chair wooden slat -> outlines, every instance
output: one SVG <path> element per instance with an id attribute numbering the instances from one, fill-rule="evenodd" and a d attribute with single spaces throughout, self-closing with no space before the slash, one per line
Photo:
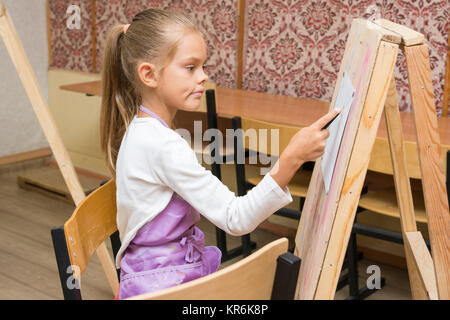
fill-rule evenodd
<path id="1" fill-rule="evenodd" d="M 64 227 L 69 254 L 72 265 L 79 266 L 81 274 L 84 271 L 92 255 L 100 244 L 104 242 L 107 238 L 117 230 L 116 221 L 116 190 L 114 181 L 110 180 L 104 185 L 87 196 L 76 209 L 70 219 L 65 223 Z"/>
<path id="2" fill-rule="evenodd" d="M 229 266 L 207 276 L 173 287 L 156 292 L 141 295 L 131 298 L 133 300 L 148 300 L 152 299 L 163 300 L 239 300 L 243 299 L 248 300 L 267 300 L 271 298 L 271 293 L 274 280 L 278 256 L 286 252 L 288 247 L 288 240 L 285 238 L 281 238 L 270 243 L 243 259 Z"/>

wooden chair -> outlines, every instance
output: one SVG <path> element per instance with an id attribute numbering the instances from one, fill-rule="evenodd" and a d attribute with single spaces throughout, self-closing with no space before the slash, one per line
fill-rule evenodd
<path id="1" fill-rule="evenodd" d="M 115 257 L 120 247 L 120 241 L 117 229 L 116 220 L 116 190 L 114 181 L 111 180 L 87 196 L 75 210 L 71 217 L 66 222 L 64 226 L 53 228 L 51 234 L 62 288 L 63 294 L 65 300 L 81 300 L 82 298 L 80 290 L 79 281 L 81 275 L 85 270 L 88 263 L 92 255 L 100 244 L 110 237 L 114 256 Z M 116 293 L 119 285 L 118 276 L 118 272 L 112 263 L 108 271 L 117 275 L 115 283 L 110 285 L 115 287 Z"/>
<path id="2" fill-rule="evenodd" d="M 300 259 L 287 251 L 288 242 L 287 238 L 281 238 L 265 246 L 246 258 L 215 273 L 179 286 L 153 293 L 145 298 L 166 299 L 239 299 L 293 299 L 300 265 Z M 65 300 L 82 300 L 79 282 L 80 278 L 97 247 L 111 236 L 113 252 L 115 257 L 120 246 L 116 223 L 116 190 L 114 181 L 111 180 L 90 194 L 86 198 L 75 210 L 73 214 L 62 227 L 53 228 L 51 232 L 63 294 Z M 110 272 L 117 272 L 114 268 Z"/>
<path id="3" fill-rule="evenodd" d="M 245 165 L 238 157 L 239 154 L 244 154 L 247 150 L 249 157 L 262 154 L 269 156 L 278 157 L 288 144 L 292 136 L 298 132 L 300 128 L 296 127 L 278 124 L 242 117 L 234 117 L 232 121 L 235 132 L 234 151 L 236 170 L 237 187 L 239 196 L 245 195 L 247 191 L 255 186 L 263 179 L 263 175 L 259 175 L 246 178 Z M 299 170 L 288 185 L 291 195 L 301 199 L 299 211 L 288 208 L 282 208 L 273 214 L 299 220 L 301 213 L 303 201 L 306 197 L 312 173 L 312 166 L 306 166 Z M 278 130 L 278 148 L 272 148 L 271 134 L 274 130 Z M 245 254 L 251 253 L 250 240 L 250 236 L 246 235 L 244 246 Z M 246 133 L 251 134 L 252 130 L 255 134 L 257 142 L 256 146 L 251 144 L 249 139 L 245 139 Z M 267 131 L 266 137 L 258 135 L 261 129 Z M 242 136 L 237 136 L 240 129 L 243 134 Z"/>
<path id="4" fill-rule="evenodd" d="M 361 196 L 359 203 L 359 208 L 367 210 L 382 215 L 400 219 L 400 214 L 397 202 L 391 161 L 385 161 L 390 158 L 390 151 L 387 139 L 377 139 L 373 148 L 366 179 L 367 192 Z M 427 219 L 421 182 L 421 175 L 418 157 L 417 145 L 412 142 L 404 142 L 406 154 L 408 174 L 410 178 L 413 200 L 416 217 L 416 221 L 422 223 L 427 223 Z M 442 160 L 444 165 L 446 158 L 448 162 L 447 150 L 442 146 Z"/>
<path id="5" fill-rule="evenodd" d="M 288 243 L 287 238 L 281 238 L 266 245 L 254 253 L 231 265 L 212 274 L 180 285 L 155 292 L 141 295 L 129 299 L 134 300 L 147 300 L 151 299 L 164 300 L 176 300 L 180 299 L 195 300 L 288 300 L 293 299 L 300 265 L 300 259 L 287 251 Z"/>
<path id="6" fill-rule="evenodd" d="M 221 250 L 222 254 L 221 262 L 224 262 L 240 255 L 244 252 L 244 247 L 248 241 L 247 236 L 242 236 L 242 245 L 232 249 L 228 249 L 226 240 L 227 236 L 225 232 L 216 226 L 216 239 L 217 247 Z M 211 168 L 212 173 L 221 181 L 222 180 L 220 163 L 226 163 L 234 158 L 233 150 L 220 149 L 220 154 L 216 156 L 216 150 L 214 148 L 205 150 L 210 158 Z M 218 119 L 216 107 L 215 90 L 213 89 L 206 89 L 206 100 L 208 129 L 214 129 L 218 130 Z M 251 243 L 250 246 L 255 249 L 256 243 Z M 216 140 L 212 137 L 211 144 Z M 219 163 L 215 160 L 220 160 Z"/>

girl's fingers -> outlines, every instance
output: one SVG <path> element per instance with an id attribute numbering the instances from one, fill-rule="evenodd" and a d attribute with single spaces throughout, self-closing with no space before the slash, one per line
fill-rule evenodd
<path id="1" fill-rule="evenodd" d="M 321 130 L 322 136 L 323 134 L 323 139 L 327 139 L 330 135 L 330 134 L 328 129 L 323 129 L 325 130 Z"/>
<path id="2" fill-rule="evenodd" d="M 319 119 L 310 126 L 320 129 L 321 129 L 338 114 L 339 114 L 341 110 L 339 109 L 333 109 Z"/>

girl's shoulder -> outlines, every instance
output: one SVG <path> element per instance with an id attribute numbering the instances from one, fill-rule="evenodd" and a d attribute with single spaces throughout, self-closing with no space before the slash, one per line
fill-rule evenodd
<path id="1" fill-rule="evenodd" d="M 189 147 L 187 141 L 177 132 L 162 125 L 157 119 L 151 118 L 139 118 L 135 117 L 127 130 L 126 134 L 128 139 L 135 140 L 147 148 L 155 149 L 166 149 L 170 145 L 171 147 L 176 146 L 183 148 Z"/>

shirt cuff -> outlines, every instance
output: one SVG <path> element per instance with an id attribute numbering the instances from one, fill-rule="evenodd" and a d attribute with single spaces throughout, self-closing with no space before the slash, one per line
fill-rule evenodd
<path id="1" fill-rule="evenodd" d="M 287 205 L 293 201 L 293 200 L 288 187 L 286 186 L 283 190 L 268 172 L 264 177 L 262 181 L 266 180 L 267 182 L 266 183 L 268 184 L 272 191 L 274 191 L 277 196 L 281 199 L 284 204 L 285 201 Z"/>

